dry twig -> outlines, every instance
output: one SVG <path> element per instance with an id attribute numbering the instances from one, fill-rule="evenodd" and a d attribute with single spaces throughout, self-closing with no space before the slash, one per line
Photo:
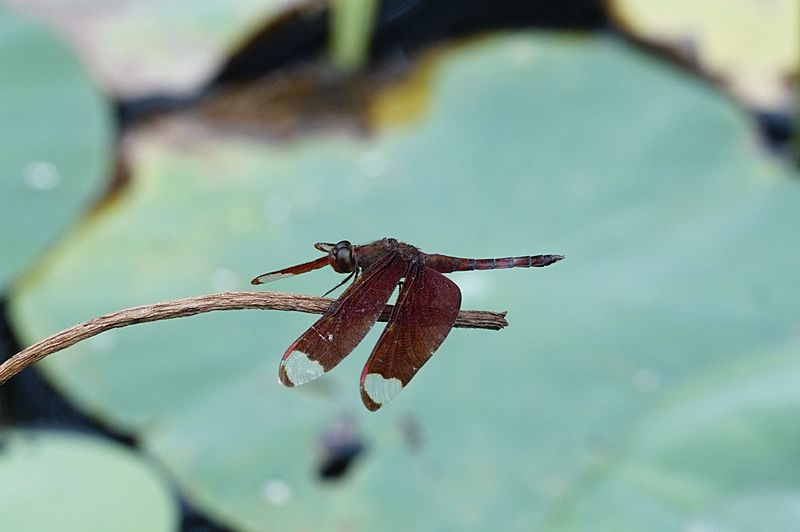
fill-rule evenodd
<path id="1" fill-rule="evenodd" d="M 248 309 L 294 311 L 316 314 L 323 314 L 334 300 L 328 298 L 275 292 L 227 292 L 193 297 L 130 308 L 97 317 L 64 330 L 48 337 L 22 350 L 0 365 L 0 384 L 4 383 L 25 368 L 51 354 L 108 330 L 146 322 L 190 316 L 211 311 Z M 474 311 L 469 310 L 459 312 L 454 327 L 498 330 L 506 326 L 505 312 Z M 387 321 L 393 307 L 387 305 L 378 321 Z"/>

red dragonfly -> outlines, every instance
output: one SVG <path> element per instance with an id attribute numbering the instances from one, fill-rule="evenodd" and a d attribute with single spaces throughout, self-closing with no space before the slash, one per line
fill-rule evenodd
<path id="1" fill-rule="evenodd" d="M 461 306 L 461 294 L 457 285 L 442 274 L 458 271 L 486 270 L 520 267 L 544 267 L 563 259 L 561 255 L 544 255 L 483 259 L 472 259 L 425 253 L 415 247 L 392 238 L 386 238 L 367 244 L 355 246 L 345 240 L 336 243 L 316 243 L 315 248 L 325 253 L 325 257 L 258 276 L 250 282 L 257 285 L 304 273 L 330 265 L 337 273 L 350 273 L 334 290 L 355 276 L 354 281 L 330 307 L 321 318 L 289 346 L 282 359 L 279 370 L 280 381 L 287 386 L 301 385 L 319 377 L 339 364 L 362 340 L 378 319 L 396 286 L 400 285 L 400 291 L 392 313 L 362 372 L 360 386 L 362 400 L 369 411 L 377 410 L 403 389 L 442 343 L 452 328 Z"/>

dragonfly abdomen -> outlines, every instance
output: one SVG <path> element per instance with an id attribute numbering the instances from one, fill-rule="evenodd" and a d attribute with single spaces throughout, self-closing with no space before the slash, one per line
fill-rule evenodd
<path id="1" fill-rule="evenodd" d="M 538 267 L 544 267 L 563 259 L 564 257 L 560 255 L 544 255 L 478 259 L 455 257 L 434 254 L 429 256 L 428 266 L 442 273 L 449 273 L 457 271 L 489 270 L 498 269 Z"/>

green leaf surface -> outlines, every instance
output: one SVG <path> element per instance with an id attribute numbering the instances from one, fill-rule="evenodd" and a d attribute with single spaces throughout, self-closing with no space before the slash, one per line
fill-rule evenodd
<path id="1" fill-rule="evenodd" d="M 27 19 L 0 7 L 0 290 L 23 272 L 55 239 L 63 233 L 101 192 L 109 163 L 112 132 L 106 104 L 70 51 L 50 33 Z"/>
<path id="2" fill-rule="evenodd" d="M 562 252 L 568 259 L 546 269 L 470 272 L 450 276 L 462 287 L 465 308 L 508 310 L 510 327 L 501 332 L 455 330 L 410 386 L 376 415 L 365 412 L 358 397 L 358 376 L 380 326 L 330 375 L 298 389 L 285 389 L 276 382 L 278 357 L 315 318 L 278 312 L 223 313 L 116 330 L 51 357 L 42 366 L 51 381 L 89 412 L 136 436 L 169 469 L 190 499 L 219 519 L 244 529 L 371 530 L 666 530 L 757 521 L 764 510 L 779 524 L 795 517 L 800 476 L 794 462 L 800 382 L 797 322 L 800 249 L 794 228 L 800 200 L 797 177 L 761 153 L 745 116 L 711 89 L 612 40 L 518 34 L 499 36 L 440 51 L 406 84 L 378 98 L 374 116 L 396 116 L 404 101 L 427 102 L 417 119 L 397 125 L 385 120 L 371 139 L 330 133 L 274 145 L 185 133 L 178 143 L 157 130 L 138 137 L 136 177 L 124 198 L 72 238 L 38 282 L 20 286 L 10 304 L 14 322 L 28 342 L 81 320 L 123 307 L 215 290 L 242 289 L 255 274 L 317 257 L 311 243 L 345 238 L 361 243 L 389 235 L 435 252 L 474 257 Z M 322 483 L 316 477 L 324 436 L 345 417 L 357 425 L 369 451 L 338 484 Z M 269 288 L 320 294 L 339 281 L 331 270 L 320 270 Z M 409 426 L 416 426 L 423 447 L 410 443 Z M 726 512 L 744 500 L 736 515 Z"/>
<path id="3" fill-rule="evenodd" d="M 0 434 L 0 510 L 3 530 L 16 531 L 38 530 L 81 531 L 94 530 L 133 531 L 146 530 L 154 532 L 176 530 L 178 514 L 173 498 L 163 480 L 150 463 L 118 445 L 91 437 L 44 431 L 13 431 Z"/>

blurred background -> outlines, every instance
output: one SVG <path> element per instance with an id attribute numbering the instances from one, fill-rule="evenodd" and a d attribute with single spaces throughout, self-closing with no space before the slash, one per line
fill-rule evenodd
<path id="1" fill-rule="evenodd" d="M 499 332 L 456 329 L 409 387 L 376 414 L 364 410 L 357 390 L 360 370 L 382 327 L 378 326 L 337 370 L 299 389 L 277 384 L 278 359 L 315 316 L 257 311 L 215 313 L 110 331 L 52 356 L 0 387 L 0 527 L 4 530 L 354 530 L 796 530 L 800 519 L 800 251 L 797 232 L 800 189 L 795 121 L 800 7 L 794 0 L 437 1 L 419 0 L 256 1 L 2 0 L 0 10 L 0 357 L 88 318 L 127 307 L 212 292 L 248 289 L 252 276 L 315 258 L 314 241 L 366 243 L 389 235 L 431 252 L 478 258 L 545 253 L 563 253 L 568 259 L 546 269 L 457 273 L 464 309 L 507 310 L 510 326 Z M 320 295 L 341 280 L 329 268 L 270 285 L 268 289 Z"/>

